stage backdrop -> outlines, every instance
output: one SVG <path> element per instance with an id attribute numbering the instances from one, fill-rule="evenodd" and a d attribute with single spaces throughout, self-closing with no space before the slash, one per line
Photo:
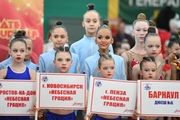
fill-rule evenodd
<path id="1" fill-rule="evenodd" d="M 14 30 L 26 30 L 27 36 L 28 36 L 31 38 L 32 38 L 34 46 L 32 55 L 31 60 L 36 63 L 38 62 L 38 58 L 41 53 L 42 53 L 43 43 L 43 3 L 44 5 L 43 0 L 0 0 L 0 46 L 0 62 L 4 60 L 8 55 L 8 47 L 9 39 L 12 34 Z"/>

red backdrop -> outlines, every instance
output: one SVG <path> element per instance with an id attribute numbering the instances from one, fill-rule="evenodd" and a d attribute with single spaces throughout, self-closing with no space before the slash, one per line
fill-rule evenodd
<path id="1" fill-rule="evenodd" d="M 8 48 L 7 46 L 9 42 L 9 39 L 12 34 L 14 30 L 26 30 L 27 36 L 30 36 L 28 37 L 32 38 L 34 46 L 32 55 L 31 59 L 34 63 L 38 63 L 38 58 L 41 53 L 42 53 L 43 47 L 43 0 L 0 0 L 0 62 L 4 60 L 8 55 Z"/>

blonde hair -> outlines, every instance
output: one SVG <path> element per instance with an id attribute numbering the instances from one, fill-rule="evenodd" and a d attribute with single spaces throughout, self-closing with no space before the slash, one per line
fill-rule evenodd
<path id="1" fill-rule="evenodd" d="M 141 14 L 138 14 L 137 18 L 133 23 L 133 29 L 135 25 L 135 24 L 140 21 L 144 21 L 145 22 L 149 25 L 148 19 L 147 21 L 146 19 L 146 15 L 143 13 L 139 13 Z"/>
<path id="2" fill-rule="evenodd" d="M 99 55 L 101 56 L 100 57 L 98 61 L 98 67 L 100 68 L 103 61 L 108 60 L 112 60 L 115 64 L 115 62 L 112 56 L 110 55 L 112 54 L 107 53 L 103 53 Z"/>

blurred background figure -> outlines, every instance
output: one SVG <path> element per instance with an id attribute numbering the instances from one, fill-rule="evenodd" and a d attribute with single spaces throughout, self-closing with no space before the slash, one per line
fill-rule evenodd
<path id="1" fill-rule="evenodd" d="M 127 39 L 123 39 L 121 43 L 119 41 L 117 44 L 117 48 L 116 46 L 115 53 L 116 55 L 120 55 L 120 57 L 122 53 L 126 51 L 130 50 L 130 45 Z"/>
<path id="2" fill-rule="evenodd" d="M 48 52 L 52 50 L 54 46 L 52 41 L 50 40 L 51 32 L 49 29 L 48 33 L 47 38 L 44 42 L 43 49 L 43 53 Z M 54 22 L 50 24 L 50 29 L 52 29 L 56 24 Z"/>
<path id="3" fill-rule="evenodd" d="M 163 57 L 165 60 L 168 59 L 169 54 L 168 49 L 169 40 L 166 40 L 163 47 L 164 51 Z"/>
<path id="4" fill-rule="evenodd" d="M 115 53 L 115 49 L 118 48 L 118 47 L 122 42 L 125 38 L 126 39 L 130 46 L 131 49 L 134 45 L 135 43 L 135 42 L 133 38 L 132 39 L 131 35 L 125 33 L 125 29 L 126 25 L 123 21 L 121 22 L 120 22 L 118 26 L 116 36 L 115 34 L 114 39 L 113 48 Z"/>
<path id="5" fill-rule="evenodd" d="M 43 46 L 43 53 L 51 51 L 53 48 L 53 44 L 50 40 L 46 40 Z"/>
<path id="6" fill-rule="evenodd" d="M 161 39 L 162 47 L 162 52 L 164 55 L 164 51 L 165 52 L 163 47 L 166 41 L 170 39 L 171 35 L 177 34 L 175 35 L 178 37 L 177 35 L 180 21 L 179 18 L 179 14 L 175 11 L 173 10 L 171 6 L 166 6 L 162 8 L 159 13 L 157 17 L 156 22 L 158 30 L 158 33 Z"/>

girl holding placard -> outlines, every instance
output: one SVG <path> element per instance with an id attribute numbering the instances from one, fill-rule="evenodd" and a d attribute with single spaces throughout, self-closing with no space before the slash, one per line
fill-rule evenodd
<path id="1" fill-rule="evenodd" d="M 56 50 L 54 60 L 54 64 L 57 68 L 59 73 L 68 73 L 69 70 L 71 66 L 72 62 L 72 56 L 70 52 L 69 53 L 69 48 L 68 46 L 64 47 L 61 46 Z M 74 110 L 70 110 L 58 109 L 49 109 L 46 114 L 46 120 L 74 120 L 76 119 L 75 115 Z"/>
<path id="2" fill-rule="evenodd" d="M 24 60 L 27 53 L 27 44 L 25 40 L 24 40 L 22 36 L 24 36 L 25 32 L 26 31 L 19 31 L 15 34 L 15 38 L 11 41 L 9 46 L 10 48 L 9 54 L 11 55 L 12 59 L 12 64 L 6 68 L 1 70 L 0 71 L 0 79 L 8 79 L 25 80 L 35 80 L 36 78 L 36 72 L 34 70 L 30 70 L 29 68 L 24 65 Z M 28 116 L 0 116 L 0 120 L 30 120 L 30 117 Z"/>
<path id="3" fill-rule="evenodd" d="M 156 61 L 154 57 L 143 57 L 143 59 L 140 63 L 140 74 L 142 75 L 142 79 L 145 80 L 156 80 L 157 72 L 157 66 Z M 133 119 L 137 119 L 135 118 L 140 117 L 141 119 L 142 120 L 156 120 L 154 119 L 158 120 L 158 117 L 154 117 L 150 116 L 152 117 L 144 116 L 140 116 L 138 112 L 137 111 L 136 109 L 133 116 L 132 115 Z"/>
<path id="4" fill-rule="evenodd" d="M 99 49 L 97 53 L 89 57 L 85 60 L 85 72 L 87 76 L 87 90 L 89 90 L 90 76 L 97 77 L 104 77 L 103 74 L 101 74 L 97 68 L 98 68 L 98 60 L 101 56 L 101 54 L 110 54 L 113 59 L 114 59 L 114 63 L 116 67 L 116 69 L 114 69 L 114 73 L 113 74 L 109 73 L 109 77 L 114 78 L 112 79 L 126 80 L 125 69 L 124 65 L 124 61 L 122 57 L 114 54 L 109 51 L 109 47 L 114 41 L 112 37 L 112 33 L 109 27 L 108 26 L 108 20 L 104 20 L 103 23 L 103 24 L 97 31 L 96 35 L 96 39 L 95 41 L 96 43 L 99 47 Z M 109 116 L 116 119 L 115 120 L 120 118 L 117 116 Z M 108 115 L 107 118 L 109 118 L 110 119 Z M 96 120 L 99 118 L 95 119 Z M 106 69 L 105 67 L 104 69 Z"/>
<path id="5" fill-rule="evenodd" d="M 115 69 L 115 62 L 111 54 L 107 53 L 104 53 L 100 54 L 100 57 L 98 61 L 98 72 L 100 72 L 102 76 L 102 78 L 107 78 L 112 79 L 113 75 L 114 77 Z M 119 116 L 115 116 L 102 114 L 97 114 L 99 115 L 96 114 L 94 118 L 94 120 L 120 120 L 120 117 Z M 92 117 L 92 114 L 88 114 L 88 115 L 84 117 L 90 117 L 88 118 Z"/>

